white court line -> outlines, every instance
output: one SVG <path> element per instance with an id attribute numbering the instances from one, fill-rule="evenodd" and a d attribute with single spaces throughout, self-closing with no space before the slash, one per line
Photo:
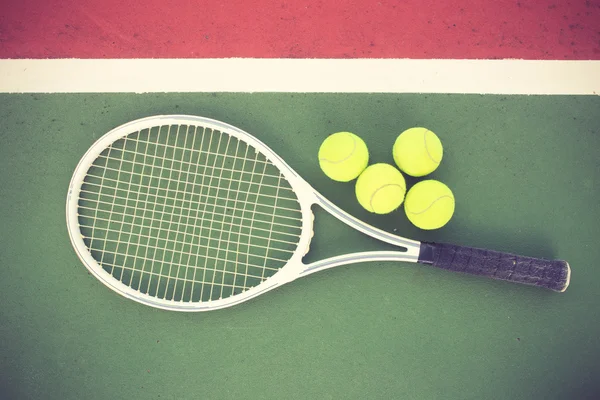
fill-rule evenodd
<path id="1" fill-rule="evenodd" d="M 400 59 L 262 59 L 231 58 L 223 59 L 38 59 L 0 60 L 0 93 L 59 93 L 122 92 L 135 93 L 158 92 L 257 92 L 426 93 L 512 94 L 591 95 L 600 93 L 600 61 L 522 60 L 422 60 Z"/>

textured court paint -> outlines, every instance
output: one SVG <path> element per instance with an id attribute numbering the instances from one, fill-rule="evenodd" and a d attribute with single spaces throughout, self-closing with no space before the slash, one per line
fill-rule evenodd
<path id="1" fill-rule="evenodd" d="M 243 57 L 306 58 L 514 58 L 537 59 L 600 59 L 600 2 L 596 0 L 546 0 L 534 1 L 518 0 L 436 2 L 432 0 L 380 1 L 333 0 L 301 2 L 257 0 L 205 1 L 188 0 L 167 2 L 161 0 L 131 1 L 107 0 L 103 1 L 53 0 L 4 0 L 0 17 L 0 58 L 170 58 Z"/>
<path id="2" fill-rule="evenodd" d="M 236 398 L 287 399 L 551 399 L 590 399 L 598 397 L 600 314 L 598 303 L 600 215 L 598 97 L 539 96 L 222 94 L 38 95 L 0 95 L 0 221 L 0 399 L 227 399 Z M 66 188 L 76 163 L 94 140 L 107 130 L 132 119 L 159 113 L 192 113 L 225 120 L 250 131 L 271 146 L 320 191 L 342 207 L 378 227 L 423 240 L 442 240 L 539 256 L 567 258 L 573 268 L 572 283 L 566 293 L 558 294 L 406 264 L 377 263 L 343 267 L 315 274 L 235 308 L 201 315 L 161 312 L 118 297 L 87 273 L 70 246 L 65 225 Z M 362 210 L 354 199 L 352 184 L 333 183 L 320 172 L 316 158 L 320 141 L 333 131 L 354 130 L 367 141 L 374 161 L 392 162 L 390 148 L 397 133 L 410 126 L 427 126 L 439 135 L 448 150 L 434 177 L 452 186 L 458 200 L 455 216 L 448 226 L 437 232 L 423 232 L 411 227 L 400 212 L 379 217 Z M 373 250 L 379 246 L 316 209 L 316 232 L 307 261 L 341 253 L 347 249 Z"/>

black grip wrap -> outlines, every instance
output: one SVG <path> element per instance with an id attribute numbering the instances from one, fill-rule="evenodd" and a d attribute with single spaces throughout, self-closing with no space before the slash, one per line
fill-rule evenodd
<path id="1" fill-rule="evenodd" d="M 558 260 L 548 260 L 516 255 L 502 252 L 441 243 L 422 242 L 421 244 L 418 262 L 424 264 L 428 264 L 451 271 L 460 272 L 518 283 L 546 288 L 559 292 L 563 292 L 567 289 L 570 279 L 570 267 L 566 261 Z"/>

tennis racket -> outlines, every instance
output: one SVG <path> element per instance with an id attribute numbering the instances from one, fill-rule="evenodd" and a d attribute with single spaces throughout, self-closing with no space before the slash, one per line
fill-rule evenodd
<path id="1" fill-rule="evenodd" d="M 100 138 L 87 152 L 76 167 L 69 187 L 66 206 L 67 224 L 71 242 L 79 258 L 93 275 L 112 290 L 128 298 L 149 306 L 176 311 L 201 311 L 218 309 L 239 304 L 294 280 L 335 266 L 372 261 L 388 261 L 422 263 L 449 270 L 546 288 L 558 292 L 566 291 L 570 278 L 570 264 L 561 260 L 546 260 L 448 244 L 420 242 L 397 236 L 365 224 L 337 207 L 316 191 L 267 146 L 243 130 L 219 121 L 195 116 L 173 115 L 144 118 L 117 127 Z M 312 239 L 314 218 L 311 207 L 316 204 L 351 227 L 371 237 L 398 247 L 398 251 L 377 251 L 346 254 L 306 264 L 302 262 Z"/>

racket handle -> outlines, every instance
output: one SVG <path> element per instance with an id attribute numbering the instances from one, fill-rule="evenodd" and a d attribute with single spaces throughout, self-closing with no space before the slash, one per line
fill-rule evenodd
<path id="1" fill-rule="evenodd" d="M 570 279 L 570 268 L 568 262 L 561 260 L 548 260 L 517 255 L 501 252 L 442 243 L 421 242 L 418 263 L 427 264 L 440 268 L 452 271 L 465 273 L 518 283 L 546 288 L 559 292 L 563 292 L 567 289 Z"/>

